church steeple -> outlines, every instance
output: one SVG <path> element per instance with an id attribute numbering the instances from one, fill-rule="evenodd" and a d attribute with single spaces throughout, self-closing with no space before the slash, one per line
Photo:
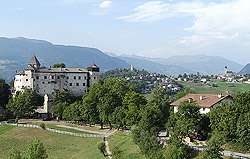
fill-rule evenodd
<path id="1" fill-rule="evenodd" d="M 38 60 L 35 55 L 31 58 L 31 59 L 29 63 L 28 62 L 28 67 L 37 68 L 41 67 L 40 66 L 40 64 Z"/>

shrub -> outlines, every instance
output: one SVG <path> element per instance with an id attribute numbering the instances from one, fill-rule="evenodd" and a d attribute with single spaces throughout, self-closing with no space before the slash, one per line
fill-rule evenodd
<path id="1" fill-rule="evenodd" d="M 41 123 L 40 126 L 42 129 L 45 129 L 45 124 L 43 123 Z"/>

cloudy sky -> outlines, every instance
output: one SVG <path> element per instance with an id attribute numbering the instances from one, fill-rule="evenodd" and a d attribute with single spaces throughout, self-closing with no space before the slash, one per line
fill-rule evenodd
<path id="1" fill-rule="evenodd" d="M 131 55 L 133 54 L 150 57 L 170 57 L 176 55 L 188 55 L 203 54 L 217 56 L 222 56 L 226 58 L 240 63 L 245 64 L 250 62 L 250 0 L 163 0 L 159 1 L 139 0 L 0 0 L 0 37 L 22 37 L 47 40 L 55 44 L 74 45 L 81 46 L 94 47 L 106 52 Z"/>

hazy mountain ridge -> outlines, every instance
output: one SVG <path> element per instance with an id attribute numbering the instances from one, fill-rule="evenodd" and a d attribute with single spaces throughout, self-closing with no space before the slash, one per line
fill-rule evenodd
<path id="1" fill-rule="evenodd" d="M 238 73 L 240 74 L 250 74 L 250 63 L 246 65 L 245 65 L 243 69 Z"/>
<path id="2" fill-rule="evenodd" d="M 216 56 L 210 56 L 199 54 L 201 55 L 181 55 L 175 56 L 168 58 L 152 58 L 139 56 L 135 55 L 127 56 L 125 55 L 126 58 L 133 58 L 151 61 L 151 62 L 155 62 L 155 64 L 160 64 L 167 67 L 168 69 L 171 65 L 171 68 L 176 67 L 177 69 L 177 66 L 183 70 L 187 70 L 186 73 L 191 73 L 189 72 L 195 73 L 199 72 L 201 74 L 213 74 L 224 73 L 224 69 L 226 65 L 230 71 L 231 70 L 234 72 L 238 72 L 244 66 L 235 62 L 222 57 Z M 123 54 L 122 56 L 126 62 Z M 181 74 L 181 73 L 182 72 L 178 73 Z"/>
<path id="3" fill-rule="evenodd" d="M 80 67 L 84 68 L 89 66 L 93 61 L 100 67 L 102 72 L 112 69 L 119 68 L 128 68 L 131 66 L 123 60 L 115 57 L 111 57 L 105 54 L 96 48 L 92 48 L 75 46 L 55 45 L 49 42 L 41 40 L 28 39 L 24 38 L 0 38 L 0 60 L 4 62 L 0 62 L 0 78 L 4 78 L 8 81 L 13 78 L 16 71 L 20 71 L 24 68 L 26 68 L 29 61 L 34 54 L 36 55 L 42 65 L 51 66 L 56 63 L 65 63 L 67 67 Z"/>

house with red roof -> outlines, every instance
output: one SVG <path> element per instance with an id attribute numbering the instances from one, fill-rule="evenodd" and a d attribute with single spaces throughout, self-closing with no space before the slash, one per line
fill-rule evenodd
<path id="1" fill-rule="evenodd" d="M 227 102 L 231 104 L 233 99 L 232 96 L 228 95 L 224 95 L 220 94 L 216 95 L 208 94 L 189 94 L 184 97 L 183 97 L 169 105 L 174 106 L 174 112 L 176 113 L 178 110 L 178 105 L 182 102 L 187 101 L 196 103 L 200 108 L 200 112 L 201 114 L 205 114 L 209 112 L 211 109 L 216 108 L 216 106 L 221 104 Z"/>

